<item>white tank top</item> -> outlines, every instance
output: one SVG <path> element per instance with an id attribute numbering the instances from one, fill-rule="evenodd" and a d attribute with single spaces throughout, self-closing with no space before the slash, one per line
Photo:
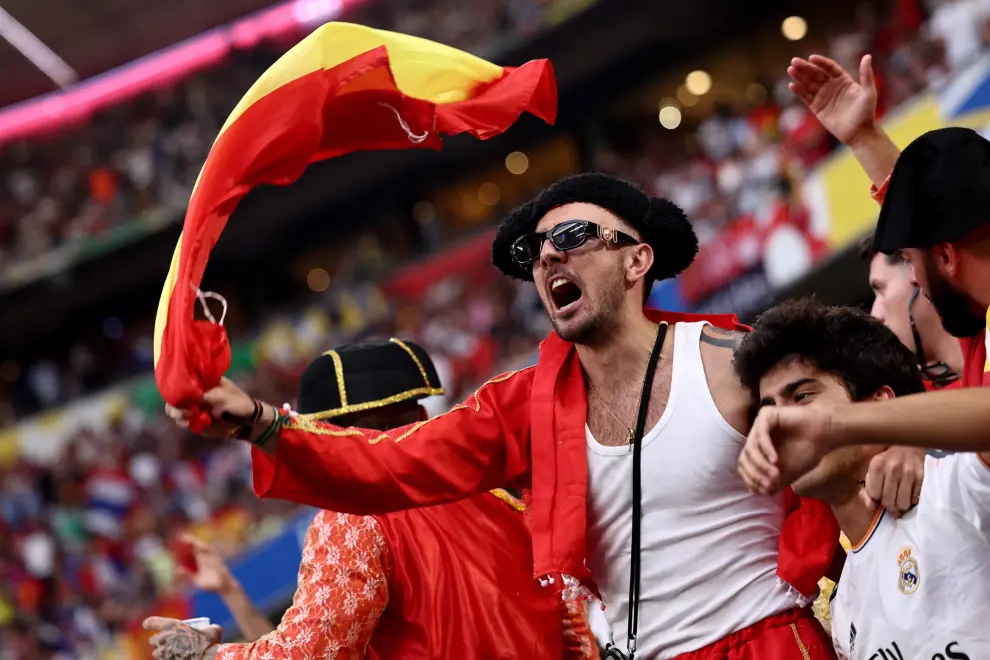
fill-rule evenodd
<path id="1" fill-rule="evenodd" d="M 751 496 L 737 473 L 737 460 L 745 439 L 724 420 L 711 397 L 701 357 L 700 340 L 704 322 L 677 324 L 675 330 L 671 389 L 668 404 L 656 426 L 645 434 L 642 453 L 643 515 L 641 538 L 641 586 L 637 658 L 669 658 L 702 648 L 758 621 L 799 605 L 798 596 L 777 579 L 778 540 L 784 516 L 783 497 Z M 588 565 L 601 591 L 614 641 L 622 650 L 626 649 L 631 538 L 632 484 L 632 447 L 601 446 L 586 426 L 589 479 L 588 498 Z"/>

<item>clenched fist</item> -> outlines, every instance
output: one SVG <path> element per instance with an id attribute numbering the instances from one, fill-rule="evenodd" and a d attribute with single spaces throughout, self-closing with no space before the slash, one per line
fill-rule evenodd
<path id="1" fill-rule="evenodd" d="M 760 410 L 739 459 L 739 473 L 750 491 L 759 494 L 774 494 L 815 468 L 826 454 L 842 446 L 844 442 L 836 426 L 836 410 L 827 406 L 766 406 Z M 865 505 L 872 507 L 881 505 L 897 517 L 918 503 L 924 476 L 924 462 L 925 450 L 906 447 L 892 447 L 872 458 L 861 494 Z"/>
<path id="2" fill-rule="evenodd" d="M 751 492 L 762 494 L 774 494 L 816 467 L 823 456 L 830 450 L 828 439 L 831 427 L 831 419 L 828 412 L 816 406 L 766 406 L 761 409 L 753 425 L 739 460 L 739 473 Z"/>
<path id="3" fill-rule="evenodd" d="M 202 400 L 203 405 L 212 417 L 212 421 L 201 431 L 203 435 L 220 438 L 230 437 L 232 432 L 252 416 L 255 410 L 254 400 L 228 379 L 223 378 L 218 386 L 204 393 Z M 187 428 L 193 412 L 188 409 L 182 409 L 166 404 L 166 414 L 182 427 Z M 267 406 L 262 420 L 271 420 L 272 410 Z"/>

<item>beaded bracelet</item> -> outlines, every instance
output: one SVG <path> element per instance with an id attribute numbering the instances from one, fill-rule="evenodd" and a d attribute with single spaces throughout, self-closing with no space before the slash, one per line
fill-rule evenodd
<path id="1" fill-rule="evenodd" d="M 263 406 L 261 402 L 257 400 L 253 400 L 254 407 L 254 411 L 250 423 L 253 426 L 257 424 L 261 417 L 263 413 Z"/>
<path id="2" fill-rule="evenodd" d="M 252 442 L 255 446 L 261 447 L 275 434 L 279 431 L 286 422 L 290 421 L 291 417 L 291 413 L 283 413 L 273 406 L 274 416 L 272 421 L 268 427 L 257 439 Z"/>
<path id="3" fill-rule="evenodd" d="M 266 430 L 254 440 L 251 442 L 256 446 L 262 446 L 276 431 L 280 424 L 280 420 L 277 409 L 273 408 L 275 413 L 272 420 Z"/>
<path id="4" fill-rule="evenodd" d="M 263 413 L 263 408 L 260 401 L 253 400 L 254 410 L 250 418 L 232 429 L 228 436 L 234 438 L 241 440 L 248 440 L 250 436 L 261 417 Z"/>

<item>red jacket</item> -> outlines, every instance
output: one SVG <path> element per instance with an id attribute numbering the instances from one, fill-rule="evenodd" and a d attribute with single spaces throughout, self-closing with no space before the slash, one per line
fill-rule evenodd
<path id="1" fill-rule="evenodd" d="M 486 494 L 438 507 L 427 507 L 376 517 L 385 534 L 393 559 L 393 577 L 390 583 L 389 600 L 370 644 L 376 658 L 472 658 L 482 650 L 491 650 L 490 657 L 519 658 L 598 658 L 597 645 L 585 621 L 578 632 L 569 625 L 568 635 L 562 627 L 562 602 L 531 580 L 531 542 L 524 515 L 492 495 Z"/>
<path id="2" fill-rule="evenodd" d="M 585 451 L 586 394 L 583 376 L 574 345 L 552 334 L 542 343 L 538 366 L 493 378 L 462 404 L 433 419 L 385 433 L 358 429 L 344 429 L 302 418 L 282 429 L 275 458 L 254 450 L 254 487 L 259 496 L 280 498 L 338 511 L 373 514 L 452 501 L 505 485 L 531 487 L 531 527 L 535 577 L 573 596 L 582 595 L 572 577 L 593 592 L 597 592 L 585 562 L 587 467 Z M 788 494 L 788 513 L 781 529 L 778 576 L 805 596 L 813 596 L 833 557 L 840 529 L 827 505 Z M 701 316 L 648 311 L 652 319 L 671 322 L 703 320 Z M 706 317 L 711 323 L 728 329 L 743 328 L 732 315 Z"/>

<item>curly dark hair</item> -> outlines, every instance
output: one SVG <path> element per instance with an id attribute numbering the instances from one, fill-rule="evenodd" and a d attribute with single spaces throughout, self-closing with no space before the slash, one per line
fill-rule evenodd
<path id="1" fill-rule="evenodd" d="M 769 371 L 784 360 L 797 359 L 841 379 L 845 384 L 853 400 L 864 400 L 884 386 L 889 386 L 897 396 L 923 392 L 924 387 L 915 357 L 890 329 L 861 310 L 855 308 L 826 306 L 813 299 L 806 298 L 785 302 L 772 308 L 760 316 L 752 330 L 742 341 L 734 357 L 734 369 L 744 385 L 754 393 L 758 393 L 760 380 Z"/>

